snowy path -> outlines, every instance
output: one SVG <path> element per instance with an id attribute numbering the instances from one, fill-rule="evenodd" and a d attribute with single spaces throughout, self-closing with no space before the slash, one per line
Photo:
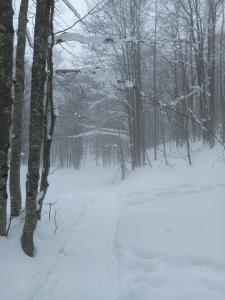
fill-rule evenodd
<path id="1" fill-rule="evenodd" d="M 114 245 L 116 225 L 117 223 L 118 204 L 113 195 L 98 192 L 89 194 L 89 198 L 85 213 L 79 221 L 74 223 L 66 242 L 63 246 L 61 250 L 53 271 L 49 274 L 43 287 L 32 299 L 36 299 L 49 300 L 49 294 L 54 300 L 69 299 L 95 299 L 102 300 L 106 299 L 111 300 L 116 299 L 116 294 L 118 290 L 117 273 L 117 264 Z M 107 291 L 111 291 L 109 296 Z"/>
<path id="2" fill-rule="evenodd" d="M 53 207 L 50 222 L 48 218 L 49 207 L 45 205 L 43 219 L 38 226 L 35 237 L 35 243 L 37 247 L 36 256 L 32 259 L 24 255 L 20 248 L 20 237 L 23 223 L 22 219 L 13 221 L 8 240 L 0 239 L 0 299 L 7 300 L 147 300 L 225 300 L 225 294 L 225 177 L 224 164 L 214 166 L 204 163 L 210 159 L 206 155 L 201 165 L 194 168 L 180 167 L 173 169 L 168 168 L 158 169 L 145 169 L 134 171 L 123 183 L 115 179 L 115 170 L 90 168 L 76 172 L 72 170 L 62 170 L 53 174 L 47 199 L 47 203 L 57 201 Z M 55 235 L 54 212 L 58 228 Z"/>

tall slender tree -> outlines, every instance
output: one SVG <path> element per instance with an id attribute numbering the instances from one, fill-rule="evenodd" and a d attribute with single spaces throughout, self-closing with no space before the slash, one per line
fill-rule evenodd
<path id="1" fill-rule="evenodd" d="M 54 112 L 53 89 L 53 58 L 54 36 L 53 20 L 54 16 L 54 5 L 52 5 L 50 15 L 49 31 L 49 35 L 51 39 L 51 43 L 49 43 L 48 48 L 47 63 L 48 73 L 46 87 L 47 91 L 46 92 L 46 96 L 44 116 L 43 140 L 42 166 L 40 189 L 40 197 L 37 199 L 38 203 L 38 210 L 37 208 L 38 219 L 42 218 L 41 217 L 41 213 L 44 199 L 46 195 L 49 186 L 48 179 L 51 163 L 51 148 L 53 135 L 55 126 L 56 116 Z"/>
<path id="2" fill-rule="evenodd" d="M 207 59 L 208 65 L 208 71 L 209 99 L 209 103 L 208 124 L 211 130 L 214 132 L 216 128 L 216 118 L 215 120 L 216 112 L 216 98 L 215 100 L 216 92 L 216 88 L 215 83 L 216 77 L 216 31 L 217 11 L 218 7 L 221 3 L 223 1 L 219 0 L 215 1 L 216 0 L 208 0 L 208 55 Z M 215 143 L 215 139 L 213 135 L 209 135 L 209 143 L 211 147 L 213 147 Z"/>
<path id="3" fill-rule="evenodd" d="M 43 136 L 44 110 L 44 96 L 46 76 L 45 68 L 46 67 L 48 47 L 49 25 L 50 13 L 53 0 L 37 0 L 36 5 L 36 17 L 35 21 L 34 44 L 31 90 L 31 104 L 30 121 L 29 144 L 28 170 L 26 192 L 26 215 L 25 222 L 21 239 L 22 247 L 25 253 L 30 256 L 34 256 L 34 248 L 33 237 L 37 222 L 38 216 L 37 211 L 38 189 L 39 183 L 40 161 L 41 151 Z"/>
<path id="4" fill-rule="evenodd" d="M 224 10 L 225 6 L 224 0 L 222 2 L 222 18 L 221 27 L 220 40 L 219 59 L 219 74 L 220 80 L 219 84 L 220 88 L 220 105 L 222 128 L 222 139 L 224 146 L 225 144 L 225 96 L 224 77 L 225 79 L 224 72 L 224 61 L 225 57 L 224 48 L 225 43 L 224 42 L 224 34 L 225 18 L 225 14 Z"/>
<path id="5" fill-rule="evenodd" d="M 0 159 L 0 236 L 6 236 L 7 218 L 6 210 L 7 206 L 7 189 L 8 167 L 9 134 L 11 122 L 12 94 L 11 96 L 12 84 L 13 60 L 13 39 L 14 35 L 13 24 L 13 15 L 12 0 L 1 0 L 0 3 L 0 92 Z"/>
<path id="6" fill-rule="evenodd" d="M 157 72 L 156 68 L 157 64 L 157 32 L 158 6 L 158 2 L 159 1 L 155 0 L 155 13 L 154 32 L 154 72 L 154 158 L 156 161 L 157 157 L 157 125 L 158 127 L 157 120 L 158 115 L 157 104 Z"/>
<path id="7" fill-rule="evenodd" d="M 12 132 L 11 151 L 10 174 L 10 188 L 11 210 L 11 216 L 18 216 L 21 206 L 21 199 L 20 176 L 21 155 L 22 133 L 22 115 L 24 95 L 25 68 L 25 59 L 26 37 L 27 15 L 29 0 L 22 0 L 20 7 L 17 35 L 16 67 L 15 85 L 14 98 L 14 102 L 12 122 Z"/>

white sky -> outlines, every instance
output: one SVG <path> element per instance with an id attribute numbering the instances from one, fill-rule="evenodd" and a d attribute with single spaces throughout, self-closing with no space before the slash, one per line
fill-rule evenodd
<path id="1" fill-rule="evenodd" d="M 85 14 L 87 10 L 87 6 L 85 0 L 70 0 L 70 2 L 78 11 L 81 15 Z"/>
<path id="2" fill-rule="evenodd" d="M 70 42 L 68 43 L 64 43 L 64 44 L 60 46 L 61 45 L 56 46 L 57 48 L 61 53 L 61 58 L 64 58 L 59 63 L 57 67 L 60 68 L 70 68 L 77 67 L 79 64 L 79 56 L 81 56 L 82 49 L 80 44 L 76 42 Z M 64 29 L 68 27 L 74 23 L 78 19 L 74 15 L 69 9 L 62 1 L 63 0 L 59 0 L 57 3 L 57 7 L 58 9 L 55 13 L 56 24 L 55 25 L 55 31 Z M 69 0 L 70 2 L 82 17 L 83 16 L 87 13 L 87 6 L 85 0 Z M 79 23 L 76 26 L 69 30 L 69 32 L 80 32 L 81 26 Z M 64 47 L 67 50 L 63 50 Z"/>
<path id="3" fill-rule="evenodd" d="M 79 65 L 77 58 L 76 60 L 76 55 L 79 57 L 81 53 L 81 47 L 78 43 L 71 42 L 63 45 L 67 50 L 63 50 L 61 46 L 57 45 L 56 48 L 61 54 L 60 57 L 61 58 L 57 63 L 58 67 L 63 68 L 70 68 L 76 66 L 74 65 Z M 55 32 L 65 29 L 74 23 L 78 19 L 74 15 L 69 9 L 63 2 L 62 0 L 58 0 L 57 3 L 55 13 Z M 30 0 L 29 4 L 28 23 L 28 28 L 32 35 L 34 26 L 35 17 L 34 19 L 35 12 L 35 8 L 34 1 Z M 87 9 L 86 0 L 69 0 L 71 4 L 72 4 L 82 17 L 87 13 Z M 20 0 L 13 0 L 14 10 L 14 26 L 16 31 L 17 26 L 18 14 L 20 4 Z M 28 60 L 32 60 L 32 50 L 27 46 L 26 56 Z M 78 24 L 69 31 L 73 31 L 80 32 L 80 24 Z M 70 56 L 69 52 L 72 53 Z M 75 56 L 72 55 L 74 52 Z"/>

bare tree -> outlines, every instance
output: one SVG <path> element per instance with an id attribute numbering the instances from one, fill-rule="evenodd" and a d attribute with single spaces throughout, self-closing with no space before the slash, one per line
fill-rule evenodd
<path id="1" fill-rule="evenodd" d="M 215 81 L 216 71 L 216 30 L 217 12 L 218 6 L 221 2 L 221 0 L 217 1 L 213 0 L 208 0 L 208 53 L 207 57 L 208 67 L 208 75 L 209 95 L 208 124 L 211 130 L 215 132 L 216 124 L 215 116 L 216 112 L 215 110 L 216 108 L 216 101 L 215 97 L 216 93 Z M 209 138 L 209 142 L 211 147 L 213 147 L 215 143 L 215 141 L 214 136 L 210 135 Z"/>
<path id="2" fill-rule="evenodd" d="M 6 210 L 7 206 L 7 189 L 8 167 L 8 159 L 9 137 L 9 133 L 11 122 L 12 94 L 11 96 L 12 81 L 13 61 L 13 39 L 14 35 L 13 24 L 13 17 L 12 0 L 2 0 L 0 3 L 0 92 L 0 137 L 0 236 L 6 236 L 7 216 Z"/>
<path id="3" fill-rule="evenodd" d="M 224 9 L 224 0 L 222 2 L 222 19 L 221 30 L 220 39 L 219 58 L 219 73 L 220 81 L 219 85 L 220 85 L 219 91 L 220 89 L 219 95 L 220 93 L 220 105 L 222 128 L 222 137 L 223 143 L 225 146 L 225 95 L 224 78 L 225 80 L 224 73 L 224 61 L 225 57 L 224 52 L 225 45 L 224 40 L 224 24 L 225 20 Z"/>
<path id="4" fill-rule="evenodd" d="M 17 33 L 17 40 L 16 63 L 15 87 L 14 96 L 14 102 L 12 122 L 12 132 L 11 151 L 10 174 L 10 188 L 11 210 L 11 216 L 18 216 L 21 208 L 21 199 L 20 176 L 21 155 L 22 133 L 22 118 L 24 95 L 25 67 L 25 59 L 26 37 L 27 15 L 29 0 L 22 0 L 20 7 L 19 17 Z"/>
<path id="5" fill-rule="evenodd" d="M 50 12 L 53 1 L 51 0 L 38 0 L 36 4 L 36 14 L 34 38 L 34 47 L 32 73 L 31 94 L 30 130 L 29 137 L 29 146 L 28 169 L 26 188 L 26 216 L 21 241 L 23 250 L 27 255 L 32 256 L 34 255 L 34 246 L 33 237 L 37 222 L 37 210 L 38 188 L 39 182 L 40 159 L 43 136 L 44 100 L 44 95 L 46 75 L 45 69 L 46 65 L 48 47 L 49 23 Z"/>
<path id="6" fill-rule="evenodd" d="M 157 63 L 157 31 L 158 13 L 158 0 L 155 0 L 155 13 L 154 32 L 154 102 L 155 100 L 154 107 L 154 159 L 157 160 L 157 125 L 158 127 L 157 121 L 158 113 L 157 106 L 156 101 L 157 103 L 157 69 L 156 71 Z"/>
<path id="7" fill-rule="evenodd" d="M 51 39 L 51 44 L 50 42 L 48 46 L 47 65 L 48 69 L 47 84 L 47 90 L 45 103 L 44 120 L 43 149 L 42 170 L 40 188 L 40 196 L 37 200 L 38 206 L 37 210 L 38 218 L 39 220 L 41 218 L 41 214 L 43 202 L 47 192 L 49 184 L 48 181 L 48 177 L 50 169 L 51 163 L 51 148 L 54 130 L 55 126 L 56 116 L 54 111 L 53 94 L 53 56 L 54 38 L 53 25 L 54 9 L 54 5 L 51 5 L 49 28 L 49 35 Z"/>

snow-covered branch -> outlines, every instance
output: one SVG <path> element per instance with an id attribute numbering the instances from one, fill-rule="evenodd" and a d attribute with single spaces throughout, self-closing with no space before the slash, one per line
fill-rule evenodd
<path id="1" fill-rule="evenodd" d="M 187 94 L 182 95 L 178 97 L 174 100 L 170 102 L 170 105 L 175 105 L 181 101 L 186 100 L 201 92 L 201 88 L 198 86 L 193 86 L 192 89 L 192 91 L 191 91 Z"/>
<path id="2" fill-rule="evenodd" d="M 98 129 L 86 132 L 81 133 L 76 135 L 70 136 L 67 137 L 72 138 L 88 137 L 98 135 L 108 135 L 120 137 L 121 139 L 126 141 L 129 142 L 129 137 L 125 132 L 124 134 L 125 130 L 123 133 L 117 131 L 117 130 L 103 128 L 99 129 Z"/>
<path id="3" fill-rule="evenodd" d="M 73 13 L 78 19 L 81 19 L 81 15 L 79 13 L 75 8 L 70 2 L 71 1 L 66 0 L 62 0 L 64 3 Z"/>
<path id="4" fill-rule="evenodd" d="M 102 43 L 107 44 L 116 44 L 118 47 L 131 42 L 134 43 L 144 42 L 140 40 L 139 40 L 134 36 L 132 36 L 121 39 L 115 37 L 109 36 L 99 35 L 87 36 L 76 33 L 67 32 L 63 32 L 55 36 L 55 44 L 59 44 L 65 42 L 73 41 L 78 42 L 82 44 L 91 44 L 95 43 L 102 44 Z"/>
<path id="5" fill-rule="evenodd" d="M 75 41 L 80 43 L 82 44 L 101 43 L 105 43 L 109 44 L 114 42 L 113 38 L 106 36 L 99 36 L 101 35 L 95 36 L 86 36 L 76 33 L 70 33 L 66 32 L 60 34 L 55 37 L 55 44 L 59 44 L 65 42 L 71 41 Z"/>

